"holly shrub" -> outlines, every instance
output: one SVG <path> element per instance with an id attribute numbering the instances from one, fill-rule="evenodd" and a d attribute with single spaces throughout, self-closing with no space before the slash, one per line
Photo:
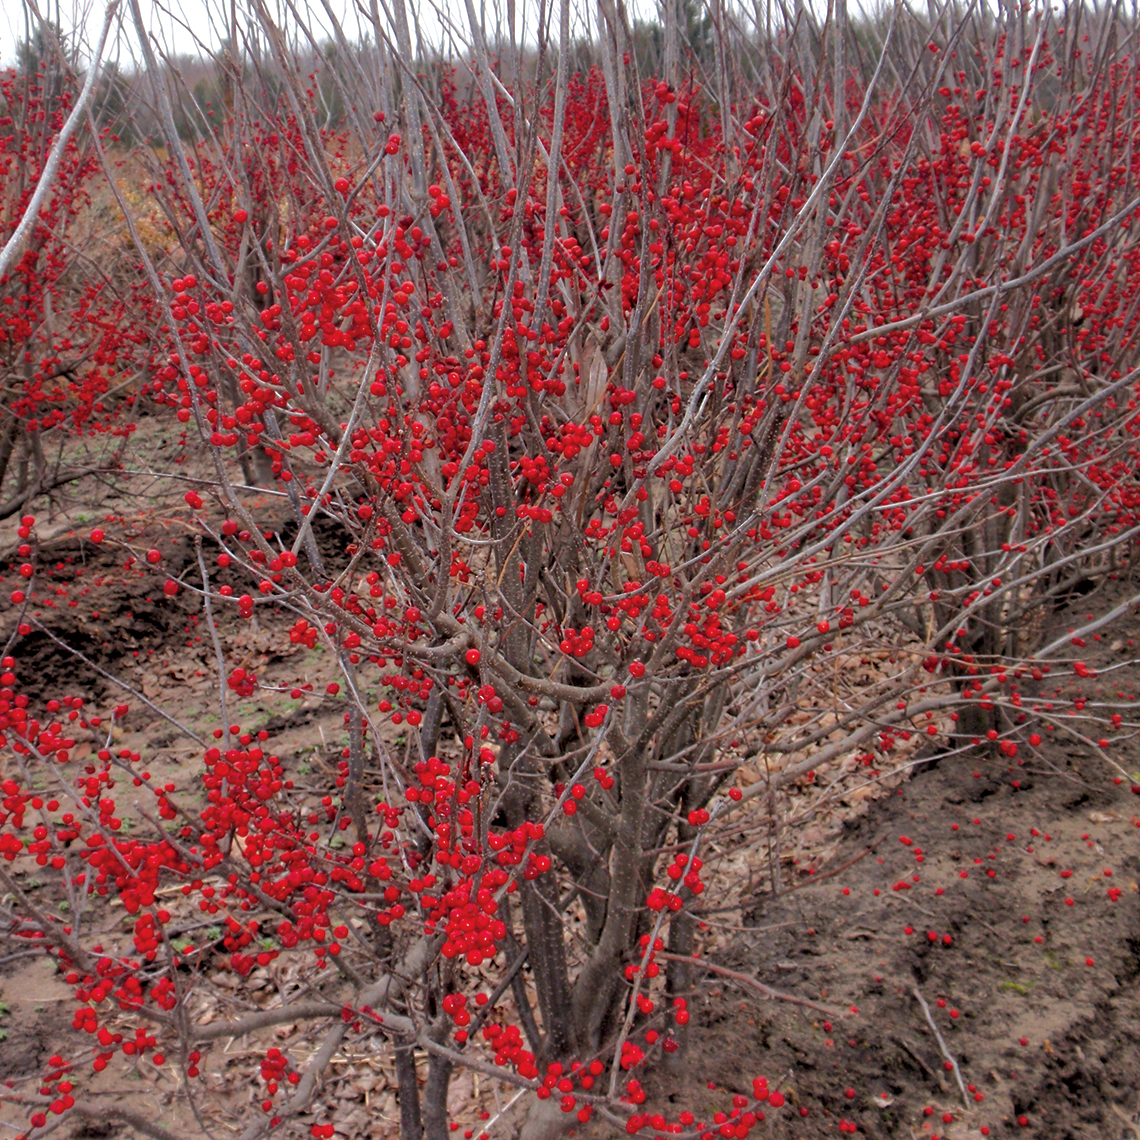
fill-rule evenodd
<path id="1" fill-rule="evenodd" d="M 142 1057 L 178 1067 L 193 1097 L 212 1042 L 286 1021 L 325 1021 L 324 1045 L 305 1066 L 269 1047 L 261 1064 L 265 1095 L 247 1138 L 291 1127 L 340 1043 L 363 1037 L 396 1051 L 404 1131 L 443 1140 L 449 1077 L 464 1065 L 519 1089 L 531 1106 L 527 1135 L 596 1118 L 632 1134 L 745 1137 L 785 1100 L 762 1079 L 714 1118 L 649 1111 L 641 1074 L 687 1060 L 708 830 L 771 812 L 781 790 L 851 761 L 875 781 L 917 746 L 1026 754 L 1029 700 L 1045 674 L 1088 676 L 1078 648 L 1110 615 L 1048 645 L 1040 632 L 1058 599 L 1129 562 L 1140 530 L 1137 331 L 1140 308 L 1140 76 L 1104 21 L 1022 11 L 929 19 L 899 6 L 882 24 L 800 23 L 725 35 L 702 56 L 667 14 L 660 52 L 604 5 L 597 41 L 572 48 L 567 12 L 546 12 L 538 46 L 493 57 L 477 24 L 464 61 L 415 63 L 401 6 L 368 47 L 295 51 L 260 6 L 262 55 L 214 61 L 226 106 L 192 131 L 146 41 L 137 85 L 150 103 L 157 145 L 133 158 L 146 181 L 131 198 L 115 182 L 122 154 L 105 134 L 74 150 L 21 266 L 4 285 L 5 423 L 28 436 L 132 421 L 129 400 L 106 401 L 119 353 L 137 352 L 146 414 L 178 423 L 189 463 L 181 522 L 197 553 L 174 575 L 109 521 L 89 541 L 130 554 L 171 606 L 196 607 L 205 628 L 289 613 L 278 635 L 319 655 L 317 694 L 343 711 L 349 743 L 319 798 L 300 788 L 269 731 L 251 732 L 261 682 L 216 647 L 221 724 L 177 785 L 150 777 L 147 758 L 115 744 L 117 718 L 154 715 L 135 698 L 97 710 L 70 693 L 28 697 L 20 639 L 48 622 L 34 515 L 22 519 L 0 703 L 5 759 L 0 841 L 7 939 L 52 957 L 74 994 L 74 1038 L 52 1059 L 27 1135 L 80 1106 L 88 1073 Z M 94 178 L 108 180 L 134 243 L 133 307 L 104 310 L 97 273 L 66 265 L 66 222 Z M 320 999 L 201 1026 L 188 1016 L 197 973 L 223 963 L 240 979 L 282 958 L 318 978 Z M 207 946 L 173 937 L 162 890 L 174 886 L 221 930 Z M 26 866 L 58 874 L 67 912 L 35 904 L 15 877 Z M 2 146 L 35 165 L 39 135 L 10 110 Z M 49 345 L 42 305 L 65 271 L 74 275 L 56 338 Z M 119 902 L 134 922 L 126 942 L 100 933 L 105 899 Z M 1115 726 L 1090 707 L 1079 731 L 1105 749 Z M 73 757 L 76 723 L 103 742 L 84 760 Z M 855 685 L 846 668 L 873 659 L 879 680 Z M 411 1049 L 428 1053 L 428 1084 L 418 1090 Z M 125 1012 L 135 1032 L 107 1027 Z"/>

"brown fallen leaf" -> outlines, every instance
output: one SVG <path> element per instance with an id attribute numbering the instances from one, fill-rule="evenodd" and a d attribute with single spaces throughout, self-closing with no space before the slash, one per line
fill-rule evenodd
<path id="1" fill-rule="evenodd" d="M 1120 816 L 1110 811 L 1101 812 L 1100 810 L 1088 813 L 1087 817 L 1090 822 L 1101 824 L 1115 822 L 1119 821 Z"/>
<path id="2" fill-rule="evenodd" d="M 459 1071 L 452 1079 L 447 1092 L 447 1104 L 448 1114 L 453 1117 L 457 1116 L 474 1102 L 474 1092 L 473 1075 L 471 1071 L 465 1069 Z"/>

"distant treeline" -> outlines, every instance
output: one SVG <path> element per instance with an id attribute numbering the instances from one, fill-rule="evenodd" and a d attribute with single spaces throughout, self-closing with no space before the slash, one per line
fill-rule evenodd
<path id="1" fill-rule="evenodd" d="M 721 0 L 659 0 L 660 20 L 632 22 L 627 39 L 638 74 L 646 81 L 664 79 L 704 90 L 716 101 L 720 92 L 750 92 L 762 87 L 793 58 L 822 60 L 834 48 L 835 38 L 812 10 L 797 4 L 795 20 L 761 28 L 756 13 L 724 6 Z M 212 53 L 166 57 L 159 62 L 178 133 L 184 141 L 201 142 L 215 136 L 240 102 L 246 114 L 279 116 L 287 88 L 276 57 L 250 24 Z M 305 77 L 313 112 L 323 128 L 337 130 L 354 113 L 379 109 L 359 106 L 369 89 L 398 93 L 403 77 L 397 72 L 393 83 L 368 80 L 391 66 L 390 45 L 321 40 L 314 35 L 290 57 L 298 75 Z M 125 68 L 113 61 L 104 63 L 92 107 L 95 122 L 123 147 L 161 143 L 163 135 L 150 75 Z M 926 15 L 913 9 L 889 37 L 890 14 L 844 15 L 844 51 L 851 74 L 865 74 L 886 44 L 885 74 L 903 83 L 914 40 L 931 29 Z M 68 64 L 68 36 L 49 25 L 19 44 L 14 73 L 37 81 L 44 106 L 55 107 L 60 96 L 78 90 L 85 76 Z M 419 57 L 411 70 L 430 95 L 447 83 L 463 91 L 471 82 L 470 56 L 463 48 L 443 46 Z M 493 65 L 507 85 L 534 76 L 541 67 L 550 76 L 554 46 L 548 43 L 545 61 L 528 48 L 488 36 L 487 48 Z M 585 72 L 604 64 L 605 46 L 596 38 L 577 36 L 570 49 L 569 71 Z M 1126 43 L 1133 26 L 1119 8 L 1110 12 L 1075 9 L 1073 18 L 1085 32 L 1105 20 L 1116 23 L 1116 40 Z M 990 13 L 973 10 L 968 17 L 973 39 L 1002 34 Z M 974 52 L 964 49 L 959 55 L 962 82 L 983 86 L 987 79 L 974 66 Z M 955 6 L 939 11 L 937 23 L 953 26 L 966 7 Z M 11 117 L 0 100 L 0 119 Z M 11 126 L 0 120 L 0 132 Z"/>

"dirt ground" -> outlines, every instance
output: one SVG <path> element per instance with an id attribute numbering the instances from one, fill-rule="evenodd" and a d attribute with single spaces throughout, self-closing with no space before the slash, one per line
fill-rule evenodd
<path id="1" fill-rule="evenodd" d="M 757 1073 L 786 1092 L 788 1104 L 769 1116 L 772 1137 L 806 1140 L 848 1132 L 873 1138 L 1023 1136 L 1041 1140 L 1135 1140 L 1140 1131 L 1140 786 L 1122 779 L 1100 753 L 1060 732 L 1070 685 L 1042 692 L 1035 723 L 1044 738 L 1039 750 L 1023 747 L 1016 762 L 982 755 L 937 757 L 850 825 L 827 867 L 782 897 L 759 896 L 738 930 L 708 928 L 709 941 L 728 942 L 714 960 L 778 990 L 857 1013 L 842 1018 L 750 995 L 736 983 L 718 984 L 704 994 L 691 1069 L 703 1082 L 673 1091 L 674 1101 L 705 1095 L 704 1074 L 721 1088 L 747 1093 Z M 1140 616 L 1134 613 L 1079 653 L 1100 675 L 1080 687 L 1090 706 L 1136 707 Z M 1125 596 L 1120 581 L 1058 620 L 1058 629 Z M 1140 770 L 1140 748 L 1133 738 L 1117 740 L 1106 752 L 1130 773 Z M 946 1063 L 957 1062 L 966 1096 Z M 1051 696 L 1055 716 L 1043 708 Z"/>
<path id="2" fill-rule="evenodd" d="M 1045 737 L 1039 748 L 1023 744 L 1015 761 L 979 753 L 929 757 L 895 788 L 851 815 L 807 875 L 787 857 L 779 896 L 762 884 L 740 908 L 705 914 L 704 947 L 718 966 L 836 1013 L 763 997 L 737 978 L 697 972 L 689 1055 L 679 1070 L 650 1070 L 643 1078 L 652 1099 L 711 1114 L 762 1073 L 788 1103 L 767 1113 L 766 1136 L 798 1140 L 849 1133 L 877 1138 L 1025 1136 L 1040 1140 L 1137 1140 L 1140 1130 L 1140 787 L 1119 773 L 1140 773 L 1140 743 L 1124 730 L 1104 753 L 1081 737 L 1100 734 L 1071 713 L 1072 688 L 1044 681 L 1023 731 Z M 86 528 L 60 528 L 48 542 L 57 604 L 40 610 L 43 625 L 90 661 L 87 665 L 40 631 L 14 644 L 20 676 L 46 696 L 64 689 L 105 703 L 125 699 L 133 711 L 115 730 L 115 741 L 144 755 L 151 771 L 185 789 L 189 808 L 199 748 L 146 706 L 140 695 L 203 734 L 218 723 L 214 651 L 190 594 L 165 599 L 153 571 L 124 568 L 131 551 L 121 546 L 91 547 Z M 264 608 L 255 624 L 224 614 L 220 626 L 226 664 L 253 670 L 264 687 L 255 700 L 232 699 L 231 717 L 254 731 L 267 727 L 298 784 L 319 796 L 346 740 L 341 707 L 313 693 L 294 700 L 289 690 L 323 676 L 316 658 L 281 635 L 291 617 Z M 0 959 L 0 1081 L 18 1090 L 71 1035 L 67 987 L 38 959 Z M 398 1136 L 393 1073 L 374 1058 L 346 1050 L 337 1059 L 318 1108 L 336 1110 L 340 1136 Z M 1140 615 L 1132 613 L 1079 652 L 1098 675 L 1080 686 L 1090 712 L 1120 709 L 1126 722 L 1136 720 Z M 209 1123 L 222 1136 L 256 1096 L 256 1060 L 268 1042 L 312 1049 L 297 1025 L 269 1040 L 232 1042 L 211 1052 L 205 1075 Z M 177 1076 L 144 1064 L 96 1080 L 91 1096 L 163 1114 L 170 1127 L 194 1126 L 177 1092 Z M 137 546 L 161 549 L 163 577 L 193 571 L 193 544 L 173 518 L 156 533 L 154 519 L 139 521 Z M 454 1081 L 448 1107 L 467 1132 L 494 1101 L 486 1083 L 467 1075 Z M 1127 584 L 1117 580 L 1057 617 L 1057 631 L 1124 598 Z M 203 979 L 205 1016 L 234 1016 L 238 1005 L 219 973 Z M 77 1137 L 131 1135 L 127 1125 L 80 1123 L 57 1134 Z M 0 1104 L 0 1125 L 19 1131 L 22 1110 Z M 280 989 L 294 983 L 276 968 L 257 984 Z M 105 674 L 117 674 L 137 691 L 126 696 Z M 105 929 L 121 932 L 121 914 L 108 911 Z M 0 620 L 13 624 L 4 588 Z"/>

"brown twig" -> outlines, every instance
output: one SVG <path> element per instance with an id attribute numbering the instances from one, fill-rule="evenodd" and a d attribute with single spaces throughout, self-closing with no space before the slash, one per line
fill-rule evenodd
<path id="1" fill-rule="evenodd" d="M 746 975 L 697 957 L 672 954 L 664 951 L 657 951 L 656 957 L 664 960 L 681 962 L 697 966 L 708 971 L 735 981 L 755 991 L 768 998 L 802 1006 L 838 1018 L 847 1018 L 853 1016 L 852 1011 L 824 1005 L 796 995 L 777 990 Z"/>
<path id="2" fill-rule="evenodd" d="M 803 881 L 792 885 L 780 892 L 780 897 L 811 886 L 822 881 L 840 874 L 872 853 L 879 847 L 886 837 L 885 834 L 863 851 L 838 867 L 824 873 L 815 875 Z"/>
<path id="3" fill-rule="evenodd" d="M 53 944 L 83 971 L 93 970 L 93 964 L 87 954 L 79 944 L 65 934 L 58 924 L 37 907 L 27 895 L 1 867 L 0 878 L 8 890 L 12 892 L 35 918 L 45 939 Z"/>
<path id="4" fill-rule="evenodd" d="M 928 1005 L 916 984 L 912 989 L 912 994 L 920 1004 L 926 1020 L 938 1043 L 941 1053 L 954 1072 L 965 1106 L 969 1109 L 970 1105 L 969 1098 L 961 1072 L 957 1062 L 951 1054 L 941 1034 L 934 1021 Z"/>
<path id="5" fill-rule="evenodd" d="M 102 676 L 132 695 L 196 743 L 205 746 L 205 740 L 192 730 L 188 728 L 134 688 L 97 664 L 75 648 L 57 636 L 39 621 L 33 617 L 30 623 L 52 641 Z"/>
<path id="6" fill-rule="evenodd" d="M 211 1041 L 226 1037 L 235 1037 L 295 1020 L 299 1021 L 328 1016 L 339 1016 L 344 1006 L 336 1003 L 315 1001 L 297 1003 L 263 1011 L 235 1021 L 218 1021 L 208 1025 L 191 1027 L 191 1039 L 196 1043 Z"/>
<path id="7" fill-rule="evenodd" d="M 37 1140 L 53 1131 L 61 1125 L 76 1119 L 95 1122 L 121 1121 L 137 1131 L 156 1140 L 184 1140 L 184 1138 L 166 1129 L 143 1114 L 121 1107 L 102 1107 L 95 1109 L 76 1104 L 68 1111 L 56 1117 L 51 1118 L 43 1128 L 31 1130 L 28 1135 L 32 1140 Z"/>

